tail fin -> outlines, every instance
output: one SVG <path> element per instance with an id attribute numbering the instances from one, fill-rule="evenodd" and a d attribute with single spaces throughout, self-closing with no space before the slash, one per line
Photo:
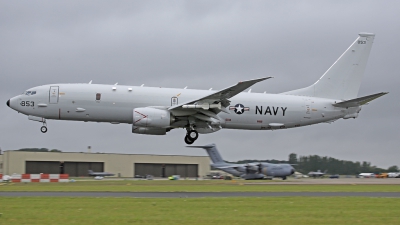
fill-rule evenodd
<path id="1" fill-rule="evenodd" d="M 204 148 L 207 152 L 209 156 L 214 164 L 218 164 L 225 163 L 225 162 L 222 158 L 217 149 L 215 144 L 208 144 L 210 145 L 200 146 L 188 146 L 186 147 L 197 148 Z"/>
<path id="2" fill-rule="evenodd" d="M 339 58 L 322 76 L 316 83 L 308 87 L 283 93 L 282 94 L 307 96 L 324 98 L 345 100 L 352 99 L 357 97 L 360 86 L 367 62 L 375 35 L 371 33 L 360 33 L 358 38 L 353 43 Z"/>

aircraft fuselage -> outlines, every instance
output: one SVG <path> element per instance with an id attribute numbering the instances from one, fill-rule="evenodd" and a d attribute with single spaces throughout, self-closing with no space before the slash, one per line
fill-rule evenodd
<path id="1" fill-rule="evenodd" d="M 168 109 L 168 107 L 213 93 L 215 91 L 203 90 L 145 87 L 115 85 L 83 84 L 53 84 L 31 88 L 24 93 L 10 99 L 9 106 L 17 111 L 30 116 L 56 120 L 68 120 L 133 124 L 133 109 L 143 107 L 152 107 Z M 353 107 L 348 109 L 331 106 L 336 100 L 322 98 L 276 94 L 251 93 L 243 92 L 230 99 L 229 114 L 222 112 L 218 114 L 221 127 L 231 129 L 266 130 L 290 128 L 331 121 L 350 115 L 356 114 L 361 107 Z M 181 127 L 172 123 L 170 127 Z M 179 110 L 175 112 L 179 118 Z M 26 94 L 30 92 L 36 94 Z"/>

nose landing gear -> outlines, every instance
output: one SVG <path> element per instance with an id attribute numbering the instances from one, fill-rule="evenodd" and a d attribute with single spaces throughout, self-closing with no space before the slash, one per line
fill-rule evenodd
<path id="1" fill-rule="evenodd" d="M 185 143 L 189 145 L 193 144 L 197 139 L 199 135 L 197 131 L 195 130 L 188 130 L 188 131 L 184 139 Z"/>
<path id="2" fill-rule="evenodd" d="M 47 124 L 45 118 L 43 121 L 43 125 L 40 129 L 42 133 L 46 133 L 48 129 L 47 128 Z"/>

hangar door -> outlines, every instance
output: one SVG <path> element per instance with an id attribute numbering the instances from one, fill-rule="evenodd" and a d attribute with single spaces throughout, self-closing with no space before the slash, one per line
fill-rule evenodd
<path id="1" fill-rule="evenodd" d="M 104 162 L 79 162 L 47 161 L 26 161 L 26 174 L 37 174 L 41 173 L 48 174 L 68 174 L 72 177 L 84 176 L 88 176 L 88 170 L 92 170 L 96 172 L 103 172 L 104 166 Z"/>
<path id="2" fill-rule="evenodd" d="M 134 174 L 137 175 L 152 175 L 156 177 L 168 177 L 172 175 L 179 175 L 182 177 L 197 177 L 198 175 L 198 164 L 162 164 L 142 163 L 135 163 L 134 166 Z"/>
<path id="3" fill-rule="evenodd" d="M 25 173 L 28 174 L 38 174 L 42 173 L 47 174 L 59 174 L 60 172 L 60 162 L 58 161 L 26 161 L 25 164 Z"/>
<path id="4" fill-rule="evenodd" d="M 88 170 L 92 170 L 95 172 L 104 172 L 104 162 L 64 162 L 64 173 L 69 174 L 69 176 L 75 177 L 84 176 L 88 176 Z"/>

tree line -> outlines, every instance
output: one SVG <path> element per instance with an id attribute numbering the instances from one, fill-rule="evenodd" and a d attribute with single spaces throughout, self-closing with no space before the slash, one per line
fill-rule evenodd
<path id="1" fill-rule="evenodd" d="M 55 149 L 50 150 L 46 148 L 23 148 L 16 151 L 18 151 L 36 152 L 62 152 L 61 150 Z"/>

